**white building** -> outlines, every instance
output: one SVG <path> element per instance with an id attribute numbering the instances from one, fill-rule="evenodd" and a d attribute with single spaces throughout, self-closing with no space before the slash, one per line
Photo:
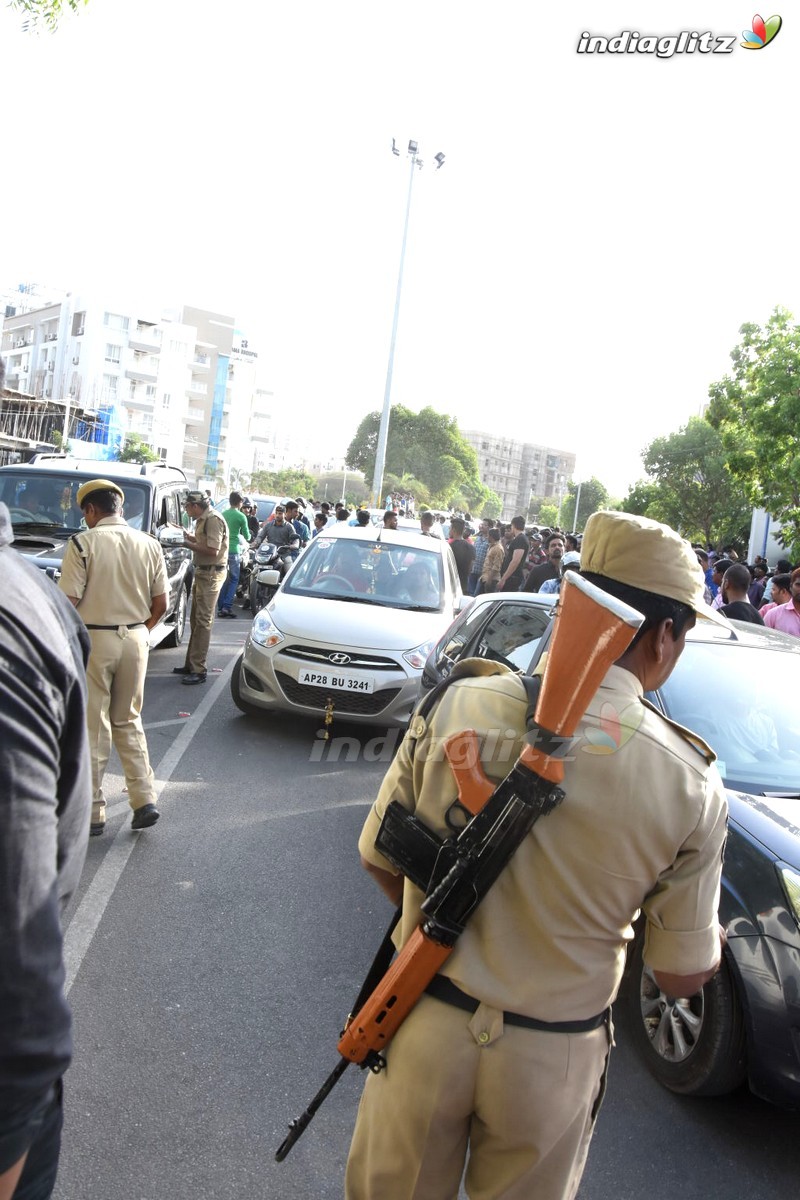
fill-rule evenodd
<path id="1" fill-rule="evenodd" d="M 167 314 L 126 302 L 68 294 L 51 302 L 42 302 L 43 292 L 10 289 L 3 295 L 5 314 L 0 351 L 6 360 L 8 388 L 64 404 L 65 426 L 71 441 L 82 440 L 81 455 L 114 458 L 127 433 L 137 433 L 161 458 L 183 467 L 190 479 L 228 477 L 231 467 L 253 470 L 258 439 L 253 440 L 252 421 L 264 416 L 266 394 L 256 383 L 257 353 L 234 327 L 234 318 L 189 306 Z M 75 420 L 75 406 L 90 412 Z"/>

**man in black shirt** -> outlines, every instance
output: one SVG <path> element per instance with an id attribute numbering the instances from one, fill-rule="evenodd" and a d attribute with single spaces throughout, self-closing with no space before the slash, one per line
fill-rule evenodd
<path id="1" fill-rule="evenodd" d="M 764 621 L 759 612 L 749 601 L 747 593 L 751 581 L 749 569 L 743 564 L 735 563 L 726 570 L 722 582 L 722 591 L 725 602 L 718 610 L 730 619 L 745 621 L 764 626 Z"/>
<path id="2" fill-rule="evenodd" d="M 465 521 L 460 518 L 453 518 L 450 525 L 450 547 L 455 559 L 461 585 L 462 592 L 466 595 L 471 595 L 468 584 L 470 570 L 475 557 L 475 546 L 464 539 Z"/>
<path id="3" fill-rule="evenodd" d="M 525 582 L 523 590 L 531 592 L 538 592 L 542 584 L 548 579 L 559 579 L 561 575 L 561 568 L 562 560 L 565 550 L 565 541 L 562 534 L 554 532 L 547 537 L 544 544 L 547 554 L 545 562 L 532 568 Z"/>
<path id="4" fill-rule="evenodd" d="M 519 590 L 522 582 L 525 564 L 529 553 L 529 543 L 527 538 L 524 534 L 525 520 L 523 516 L 514 516 L 510 522 L 514 535 L 508 545 L 501 572 L 501 576 L 498 584 L 497 591 L 512 591 Z"/>
<path id="5" fill-rule="evenodd" d="M 14 549 L 8 508 L 0 503 L 0 722 L 0 1076 L 0 1196 L 27 1195 L 43 1200 L 51 1195 L 57 1173 L 62 1119 L 61 1080 L 72 1057 L 71 1018 L 64 992 L 62 913 L 79 880 L 87 847 L 92 793 L 86 726 L 85 664 L 90 650 L 88 635 L 74 608 L 43 571 L 31 566 Z"/>

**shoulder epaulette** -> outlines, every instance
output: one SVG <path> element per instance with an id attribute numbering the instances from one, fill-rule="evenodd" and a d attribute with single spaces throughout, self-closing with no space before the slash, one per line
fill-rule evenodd
<path id="1" fill-rule="evenodd" d="M 716 752 L 696 733 L 668 717 L 659 709 L 649 701 L 643 698 L 642 703 L 657 715 L 674 730 L 705 759 L 710 766 L 717 760 Z"/>

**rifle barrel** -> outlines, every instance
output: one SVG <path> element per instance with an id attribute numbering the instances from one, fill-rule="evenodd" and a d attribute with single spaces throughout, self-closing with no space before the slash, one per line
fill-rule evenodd
<path id="1" fill-rule="evenodd" d="M 282 1162 L 310 1123 L 313 1117 L 349 1065 L 349 1061 L 343 1058 L 325 1081 L 302 1115 L 289 1123 L 289 1133 L 276 1152 L 275 1157 L 276 1162 Z"/>

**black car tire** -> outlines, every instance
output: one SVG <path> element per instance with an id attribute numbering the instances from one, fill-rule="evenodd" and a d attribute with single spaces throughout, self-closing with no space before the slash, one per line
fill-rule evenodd
<path id="1" fill-rule="evenodd" d="M 243 653 L 237 661 L 234 667 L 231 677 L 230 686 L 231 696 L 236 707 L 244 714 L 250 716 L 261 716 L 260 710 L 257 707 L 250 704 L 242 698 L 240 689 L 241 681 L 241 674 L 243 667 Z"/>
<path id="2" fill-rule="evenodd" d="M 696 996 L 686 999 L 669 999 L 659 988 L 642 958 L 644 936 L 640 927 L 633 946 L 628 981 L 628 1001 L 634 1045 L 652 1075 L 667 1089 L 682 1095 L 710 1096 L 727 1094 L 739 1086 L 747 1076 L 746 1037 L 741 1004 L 730 969 L 724 958 L 719 970 Z"/>
<path id="3" fill-rule="evenodd" d="M 174 648 L 180 646 L 184 637 L 187 613 L 187 589 L 182 586 L 179 593 L 174 616 L 174 622 L 171 632 L 162 640 L 161 645 L 167 648 Z"/>

